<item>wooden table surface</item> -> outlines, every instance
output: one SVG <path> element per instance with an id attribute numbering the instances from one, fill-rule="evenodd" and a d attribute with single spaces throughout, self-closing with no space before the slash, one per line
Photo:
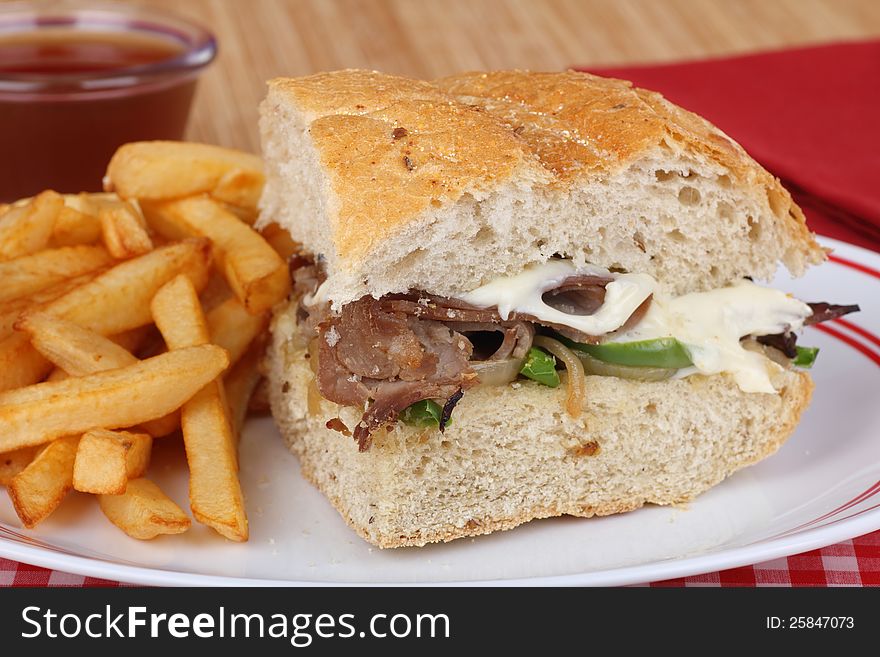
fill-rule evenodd
<path id="1" fill-rule="evenodd" d="M 200 85 L 189 130 L 190 139 L 258 151 L 257 106 L 264 93 L 264 80 L 276 76 L 295 76 L 345 67 L 358 67 L 428 78 L 468 69 L 515 68 L 558 70 L 574 64 L 591 65 L 665 61 L 724 55 L 790 46 L 880 36 L 880 0 L 185 0 L 144 0 L 149 3 L 194 17 L 214 31 L 220 43 L 220 55 Z"/>

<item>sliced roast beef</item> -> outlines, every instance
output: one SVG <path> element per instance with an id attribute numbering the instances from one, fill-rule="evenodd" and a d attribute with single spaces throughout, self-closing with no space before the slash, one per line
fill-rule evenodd
<path id="1" fill-rule="evenodd" d="M 423 399 L 443 399 L 452 398 L 464 389 L 464 386 L 438 384 L 424 381 L 415 382 L 409 381 L 385 381 L 375 387 L 373 394 L 373 401 L 354 430 L 353 435 L 358 444 L 360 451 L 366 451 L 370 446 L 373 432 L 380 427 L 395 421 L 405 408 Z M 469 388 L 476 383 L 471 381 L 464 384 Z"/>
<path id="2" fill-rule="evenodd" d="M 598 343 L 602 336 L 593 336 L 564 325 L 543 321 L 528 313 L 511 313 L 506 320 L 502 319 L 496 308 L 478 308 L 460 300 L 414 292 L 413 293 L 388 295 L 382 299 L 383 307 L 391 311 L 410 314 L 416 317 L 449 323 L 463 322 L 472 323 L 489 323 L 507 327 L 517 322 L 526 322 L 543 325 L 554 330 L 568 338 L 581 343 Z M 594 313 L 603 301 L 595 302 L 599 298 L 604 299 L 604 286 L 613 279 L 605 279 L 597 277 L 575 276 L 567 279 L 556 289 L 567 290 L 564 296 L 552 296 L 555 290 L 544 293 L 545 303 L 562 311 L 575 310 L 571 314 L 588 315 L 587 309 L 592 308 Z M 586 285 L 588 279 L 593 281 L 590 286 Z M 645 309 L 650 302 L 646 300 Z"/>
<path id="3" fill-rule="evenodd" d="M 787 358 L 795 358 L 797 354 L 796 346 L 797 336 L 791 331 L 783 333 L 770 335 L 760 336 L 755 339 L 760 343 L 776 349 L 783 353 Z"/>
<path id="4" fill-rule="evenodd" d="M 358 375 L 352 373 L 338 358 L 336 349 L 331 345 L 332 339 L 328 342 L 326 332 L 322 332 L 315 340 L 318 346 L 317 353 L 318 363 L 316 367 L 316 381 L 318 390 L 324 398 L 344 406 L 364 406 L 370 397 L 370 391 Z"/>
<path id="5" fill-rule="evenodd" d="M 557 287 L 544 293 L 542 297 L 546 304 L 566 314 L 583 316 L 595 313 L 604 302 L 607 284 L 613 281 L 613 278 L 590 275 L 578 275 L 567 278 Z"/>
<path id="6" fill-rule="evenodd" d="M 338 316 L 327 315 L 318 325 L 319 352 L 317 370 L 318 391 L 328 400 L 351 406 L 363 406 L 372 400 L 361 421 L 353 431 L 361 451 L 369 447 L 371 433 L 381 425 L 396 420 L 400 412 L 411 404 L 424 399 L 447 398 L 456 392 L 477 385 L 476 376 L 469 364 L 473 346 L 464 336 L 439 322 L 419 319 L 402 313 L 383 310 L 381 302 L 370 297 L 365 297 L 344 307 Z"/>
<path id="7" fill-rule="evenodd" d="M 826 321 L 832 320 L 853 312 L 858 312 L 860 309 L 858 305 L 836 305 L 822 302 L 807 303 L 814 313 L 804 321 L 805 325 L 810 325 Z"/>

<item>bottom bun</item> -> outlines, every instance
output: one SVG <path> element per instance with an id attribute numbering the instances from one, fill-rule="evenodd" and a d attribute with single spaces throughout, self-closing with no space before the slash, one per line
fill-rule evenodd
<path id="1" fill-rule="evenodd" d="M 741 392 L 730 376 L 696 376 L 660 382 L 635 382 L 609 377 L 587 376 L 587 400 L 581 416 L 573 419 L 565 412 L 566 384 L 554 389 L 529 381 L 470 390 L 457 405 L 446 433 L 401 425 L 375 432 L 370 450 L 360 453 L 354 440 L 324 426 L 329 419 L 339 417 L 351 428 L 360 420 L 360 411 L 321 400 L 317 414 L 309 414 L 308 390 L 313 377 L 305 350 L 298 347 L 290 308 L 276 315 L 267 367 L 273 415 L 284 438 L 300 460 L 304 476 L 320 489 L 353 529 L 367 541 L 381 548 L 422 545 L 509 529 L 534 519 L 564 515 L 587 517 L 630 511 L 649 503 L 663 505 L 687 502 L 739 469 L 773 454 L 793 431 L 810 400 L 813 384 L 806 372 L 786 371 L 774 375 L 777 394 Z"/>

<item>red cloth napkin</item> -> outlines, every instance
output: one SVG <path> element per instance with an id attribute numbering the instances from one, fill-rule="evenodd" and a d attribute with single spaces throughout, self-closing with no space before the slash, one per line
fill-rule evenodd
<path id="1" fill-rule="evenodd" d="M 603 68 L 580 68 L 596 74 L 632 80 L 636 85 L 663 93 L 668 99 L 710 120 L 742 145 L 760 164 L 779 177 L 803 208 L 813 231 L 880 251 L 880 41 L 836 44 L 714 60 L 651 66 Z"/>

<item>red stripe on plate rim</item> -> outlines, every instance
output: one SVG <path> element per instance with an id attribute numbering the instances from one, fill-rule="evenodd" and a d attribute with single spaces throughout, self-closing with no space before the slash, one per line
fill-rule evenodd
<path id="1" fill-rule="evenodd" d="M 866 265 L 859 263 L 831 254 L 829 258 L 830 261 L 867 274 L 880 279 L 880 271 Z"/>
<path id="2" fill-rule="evenodd" d="M 851 347 L 859 351 L 870 359 L 880 367 L 880 355 L 864 344 L 834 328 L 823 324 L 815 324 L 810 327 L 830 335 L 847 344 Z"/>
<path id="3" fill-rule="evenodd" d="M 846 319 L 838 318 L 833 321 L 860 335 L 879 347 L 880 345 L 880 338 L 874 334 Z"/>

